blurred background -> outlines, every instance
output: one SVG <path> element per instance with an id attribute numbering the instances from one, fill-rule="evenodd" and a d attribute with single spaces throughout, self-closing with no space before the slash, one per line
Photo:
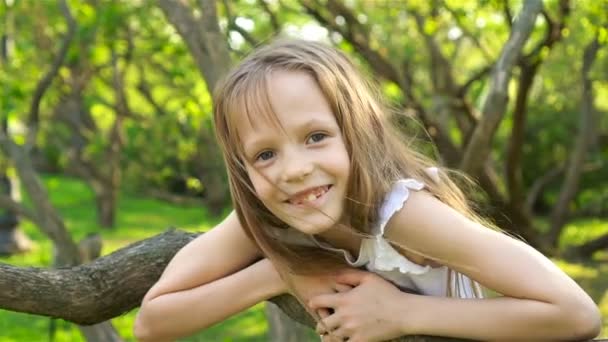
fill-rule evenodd
<path id="1" fill-rule="evenodd" d="M 211 119 L 212 101 L 210 93 L 222 75 L 256 46 L 282 35 L 327 42 L 343 50 L 379 86 L 391 107 L 398 113 L 397 124 L 427 147 L 426 152 L 444 166 L 464 171 L 479 183 L 479 190 L 469 195 L 480 203 L 480 210 L 505 230 L 519 236 L 551 258 L 592 296 L 603 312 L 604 327 L 608 326 L 608 31 L 608 0 L 553 0 L 539 1 L 499 0 L 157 0 L 104 1 L 100 0 L 0 0 L 0 255 L 0 262 L 17 266 L 56 267 L 85 262 L 161 232 L 171 225 L 190 232 L 203 232 L 214 226 L 231 208 L 221 157 L 215 142 Z M 0 309 L 0 341 L 86 341 L 78 325 Z M 267 341 L 269 328 L 263 303 L 186 341 Z M 110 326 L 123 341 L 132 341 L 133 312 L 113 319 Z M 506 44 L 511 34 L 526 37 L 521 42 Z"/>

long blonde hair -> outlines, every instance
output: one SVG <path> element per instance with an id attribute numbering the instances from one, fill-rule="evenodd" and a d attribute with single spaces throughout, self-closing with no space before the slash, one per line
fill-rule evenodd
<path id="1" fill-rule="evenodd" d="M 343 256 L 318 248 L 288 244 L 269 234 L 269 228 L 290 229 L 263 205 L 256 195 L 245 167 L 241 142 L 235 128 L 237 120 L 244 119 L 243 115 L 250 120 L 261 115 L 274 116 L 269 102 L 268 87 L 268 75 L 277 70 L 305 72 L 312 76 L 328 101 L 339 125 L 351 162 L 351 166 L 344 213 L 349 216 L 350 230 L 354 233 L 369 237 L 378 218 L 378 209 L 385 195 L 396 180 L 409 177 L 425 182 L 425 189 L 440 200 L 474 221 L 489 225 L 475 214 L 464 195 L 445 169 L 437 173 L 439 179 L 434 178 L 425 170 L 437 164 L 417 151 L 413 146 L 413 139 L 406 140 L 392 123 L 390 112 L 381 100 L 378 90 L 362 77 L 348 58 L 338 50 L 317 42 L 289 39 L 281 39 L 256 50 L 228 74 L 214 93 L 214 119 L 217 137 L 226 163 L 231 194 L 234 207 L 247 235 L 254 240 L 280 271 L 289 271 L 299 273 L 324 273 L 346 265 Z M 475 282 L 472 289 L 479 296 L 479 287 Z M 453 296 L 451 284 L 448 284 L 448 296 Z M 447 280 L 452 282 L 454 274 L 450 273 Z"/>

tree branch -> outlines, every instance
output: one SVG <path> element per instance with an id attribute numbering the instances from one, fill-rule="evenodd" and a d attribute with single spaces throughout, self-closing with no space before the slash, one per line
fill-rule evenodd
<path id="1" fill-rule="evenodd" d="M 473 33 L 469 31 L 462 22 L 461 18 L 455 10 L 449 6 L 446 0 L 441 0 L 442 4 L 445 9 L 451 14 L 455 21 L 457 26 L 460 28 L 464 35 L 470 39 L 473 43 L 480 51 L 486 60 L 486 61 L 491 62 L 493 59 L 491 55 L 481 43 L 480 40 L 475 37 Z"/>
<path id="2" fill-rule="evenodd" d="M 56 55 L 50 68 L 44 76 L 38 83 L 35 89 L 28 116 L 28 126 L 30 134 L 28 134 L 28 146 L 33 146 L 39 122 L 39 105 L 44 94 L 57 74 L 60 67 L 62 65 L 76 30 L 76 22 L 72 16 L 68 5 L 65 0 L 61 0 L 59 4 L 62 12 L 67 22 L 68 30 L 63 38 L 59 52 Z"/>
<path id="3" fill-rule="evenodd" d="M 508 100 L 507 88 L 511 77 L 511 70 L 520 54 L 523 47 L 533 29 L 536 18 L 543 5 L 541 0 L 530 0 L 525 2 L 517 20 L 514 24 L 511 34 L 501 53 L 500 57 L 494 68 L 491 87 L 482 107 L 482 118 L 478 123 L 468 144 L 461 162 L 460 169 L 473 176 L 479 173 L 483 164 L 488 157 L 491 147 L 491 141 L 505 112 Z"/>
<path id="4" fill-rule="evenodd" d="M 205 80 L 211 93 L 221 77 L 227 74 L 231 64 L 231 60 L 225 39 L 220 31 L 216 11 L 215 2 L 210 0 L 199 0 L 202 16 L 198 21 L 194 16 L 191 9 L 184 2 L 177 0 L 160 0 L 158 4 L 168 20 L 175 28 L 192 54 L 199 71 Z"/>
<path id="5" fill-rule="evenodd" d="M 505 164 L 507 189 L 508 189 L 510 205 L 521 210 L 525 210 L 524 199 L 525 199 L 523 179 L 521 171 L 521 160 L 523 152 L 524 138 L 524 134 L 527 116 L 528 97 L 540 65 L 543 60 L 541 52 L 545 49 L 550 49 L 562 36 L 562 31 L 565 26 L 565 22 L 570 12 L 569 0 L 560 0 L 560 16 L 557 24 L 543 9 L 542 14 L 546 21 L 547 25 L 545 37 L 529 54 L 521 58 L 518 63 L 520 67 L 519 79 L 513 114 L 511 134 L 507 149 L 507 156 Z"/>
<path id="6" fill-rule="evenodd" d="M 0 308 L 14 311 L 59 318 L 83 325 L 95 324 L 118 316 L 138 307 L 148 289 L 157 281 L 167 264 L 179 249 L 199 235 L 171 229 L 166 232 L 130 245 L 91 263 L 69 268 L 55 269 L 25 268 L 16 267 L 0 263 Z M 291 318 L 312 328 L 316 324 L 295 298 L 289 295 L 283 295 L 270 299 L 276 304 Z M 461 341 L 457 339 L 411 336 L 393 340 L 402 342 L 447 341 Z"/>
<path id="7" fill-rule="evenodd" d="M 598 124 L 599 118 L 595 113 L 593 88 L 592 81 L 590 77 L 590 70 L 594 62 L 598 51 L 602 44 L 597 33 L 592 42 L 588 44 L 584 50 L 582 68 L 581 72 L 582 80 L 581 112 L 577 136 L 569 156 L 565 176 L 556 204 L 552 211 L 550 218 L 550 229 L 547 237 L 549 242 L 552 247 L 557 246 L 559 236 L 568 218 L 570 201 L 574 198 L 578 190 L 581 175 L 583 167 L 592 138 L 594 127 Z"/>
<path id="8" fill-rule="evenodd" d="M 229 1 L 223 0 L 224 8 L 225 8 L 226 16 L 228 20 L 228 30 L 233 30 L 237 32 L 248 42 L 251 47 L 255 48 L 259 43 L 251 34 L 237 24 L 235 18 L 232 14 L 232 10 Z"/>
<path id="9" fill-rule="evenodd" d="M 0 207 L 16 214 L 24 217 L 32 221 L 32 222 L 36 222 L 36 217 L 33 212 L 24 205 L 17 202 L 8 195 L 0 195 Z"/>
<path id="10" fill-rule="evenodd" d="M 281 30 L 281 25 L 279 20 L 276 14 L 270 8 L 268 4 L 265 0 L 258 0 L 257 2 L 259 6 L 263 8 L 263 9 L 269 16 L 271 25 L 273 29 L 275 34 L 279 34 Z"/>

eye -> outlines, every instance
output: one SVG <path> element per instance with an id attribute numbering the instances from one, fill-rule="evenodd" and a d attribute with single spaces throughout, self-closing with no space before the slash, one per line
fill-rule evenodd
<path id="1" fill-rule="evenodd" d="M 327 135 L 323 133 L 315 133 L 311 135 L 310 135 L 307 141 L 307 143 L 315 143 L 319 142 L 323 140 L 327 137 Z"/>
<path id="2" fill-rule="evenodd" d="M 258 154 L 256 158 L 255 157 L 256 161 L 266 161 L 270 159 L 274 156 L 274 152 L 267 150 Z"/>

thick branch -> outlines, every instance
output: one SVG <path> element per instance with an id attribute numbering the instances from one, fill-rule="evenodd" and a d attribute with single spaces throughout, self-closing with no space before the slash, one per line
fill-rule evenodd
<path id="1" fill-rule="evenodd" d="M 511 75 L 511 70 L 515 64 L 518 57 L 534 26 L 535 20 L 543 5 L 541 0 L 531 0 L 525 2 L 516 22 L 514 23 L 512 32 L 502 51 L 493 71 L 490 91 L 482 107 L 482 117 L 474 131 L 463 157 L 460 169 L 472 175 L 477 175 L 490 152 L 492 139 L 505 112 L 508 100 L 507 90 Z"/>
<path id="2" fill-rule="evenodd" d="M 53 269 L 21 268 L 0 264 L 0 306 L 4 309 L 59 318 L 85 325 L 97 323 L 113 318 L 138 306 L 145 293 L 158 278 L 166 265 L 178 249 L 194 238 L 195 234 L 184 233 L 172 230 L 165 233 L 129 246 L 105 257 L 97 259 L 92 263 L 69 268 Z"/>
<path id="3" fill-rule="evenodd" d="M 511 138 L 507 149 L 506 170 L 507 189 L 509 189 L 509 200 L 512 207 L 521 210 L 526 210 L 523 201 L 525 196 L 524 191 L 524 187 L 521 170 L 521 160 L 523 152 L 525 126 L 526 122 L 528 99 L 529 94 L 539 67 L 543 60 L 541 52 L 545 49 L 550 49 L 556 42 L 562 38 L 562 33 L 567 17 L 570 12 L 569 0 L 560 0 L 560 17 L 557 23 L 544 11 L 541 11 L 546 21 L 547 29 L 544 40 L 536 46 L 528 55 L 522 57 L 519 62 L 520 68 L 520 72 L 517 92 L 513 114 L 513 125 L 511 131 Z"/>
<path id="4" fill-rule="evenodd" d="M 200 4 L 202 15 L 201 19 L 197 20 L 194 16 L 191 9 L 184 2 L 177 0 L 162 0 L 157 3 L 169 22 L 175 27 L 193 56 L 196 64 L 208 87 L 211 93 L 221 77 L 227 73 L 230 67 L 231 61 L 227 45 L 224 37 L 220 31 L 216 13 L 215 1 L 206 0 L 200 0 Z"/>
<path id="5" fill-rule="evenodd" d="M 170 260 L 180 248 L 195 238 L 198 234 L 171 229 L 164 233 L 133 244 L 104 257 L 97 259 L 92 263 L 69 268 L 57 269 L 23 268 L 0 264 L 0 308 L 9 310 L 59 318 L 85 325 L 98 323 L 120 315 L 138 307 L 147 290 L 155 283 Z M 293 319 L 311 327 L 315 325 L 312 319 L 292 296 L 282 295 L 271 300 Z M 455 341 L 455 339 L 423 337 L 405 337 L 395 341 Z"/>

